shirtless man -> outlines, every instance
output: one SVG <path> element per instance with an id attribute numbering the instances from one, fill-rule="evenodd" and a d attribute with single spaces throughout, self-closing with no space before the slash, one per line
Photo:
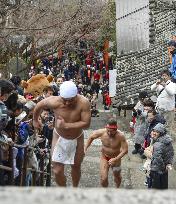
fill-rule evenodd
<path id="1" fill-rule="evenodd" d="M 81 164 L 83 160 L 84 154 L 84 144 L 83 129 L 89 128 L 91 118 L 90 105 L 88 100 L 82 96 L 77 93 L 77 87 L 73 82 L 69 81 L 65 81 L 60 87 L 60 96 L 52 96 L 45 99 L 39 102 L 35 108 L 34 113 L 34 118 L 33 122 L 34 128 L 40 128 L 41 125 L 39 119 L 40 114 L 43 109 L 49 109 L 53 111 L 55 116 L 55 127 L 53 131 L 52 150 L 52 158 L 53 170 L 55 177 L 56 183 L 60 186 L 66 186 L 66 178 L 64 174 L 64 164 L 70 164 L 72 169 L 71 176 L 72 174 L 72 182 L 74 187 L 78 186 L 81 175 Z"/>
<path id="2" fill-rule="evenodd" d="M 121 173 L 120 175 L 121 169 L 121 159 L 124 155 L 128 153 L 128 145 L 125 138 L 123 134 L 120 130 L 117 129 L 117 123 L 115 119 L 111 117 L 108 122 L 105 128 L 94 131 L 92 135 L 89 137 L 85 146 L 85 152 L 86 152 L 88 148 L 94 140 L 98 138 L 101 139 L 102 144 L 102 148 L 100 160 L 100 169 L 101 183 L 102 187 L 108 187 L 108 176 L 109 168 L 111 168 L 113 172 L 115 184 L 118 189 L 121 183 Z"/>

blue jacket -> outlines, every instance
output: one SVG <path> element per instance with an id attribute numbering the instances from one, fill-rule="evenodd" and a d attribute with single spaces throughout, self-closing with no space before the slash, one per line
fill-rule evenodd
<path id="1" fill-rule="evenodd" d="M 176 54 L 175 52 L 172 56 L 172 63 L 170 69 L 171 75 L 173 79 L 176 79 Z"/>
<path id="2" fill-rule="evenodd" d="M 27 141 L 28 137 L 31 137 L 29 136 L 33 135 L 33 131 L 29 125 L 29 124 L 25 122 L 21 122 L 19 126 L 18 135 L 18 139 L 17 143 L 21 145 L 22 145 Z M 18 152 L 17 157 L 19 157 L 23 158 L 24 152 L 24 148 L 18 148 Z"/>

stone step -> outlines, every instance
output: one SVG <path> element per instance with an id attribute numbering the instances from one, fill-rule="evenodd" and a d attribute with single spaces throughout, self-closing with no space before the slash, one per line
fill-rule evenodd
<path id="1" fill-rule="evenodd" d="M 175 191 L 169 190 L 169 191 L 135 190 L 121 190 L 100 188 L 77 189 L 75 188 L 44 188 L 40 187 L 22 188 L 18 188 L 0 187 L 0 203 L 7 204 L 15 204 L 13 203 L 23 204 L 25 201 L 25 204 L 46 204 L 50 203 L 55 204 L 76 204 L 80 203 L 85 204 L 105 204 L 109 203 L 114 204 L 130 204 L 128 203 L 135 204 L 145 204 L 150 203 L 154 204 L 165 203 L 172 204 L 170 203 L 175 203 L 176 197 Z"/>

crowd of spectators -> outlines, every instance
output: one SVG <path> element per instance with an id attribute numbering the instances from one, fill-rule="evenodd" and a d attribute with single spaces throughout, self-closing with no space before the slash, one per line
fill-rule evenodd
<path id="1" fill-rule="evenodd" d="M 176 134 L 175 129 L 176 125 L 175 118 L 175 114 L 176 102 L 175 104 L 176 86 L 175 81 L 172 74 L 169 70 L 163 70 L 155 83 L 151 86 L 151 90 L 155 92 L 157 96 L 155 101 L 154 99 L 149 97 L 147 92 L 144 91 L 139 93 L 139 101 L 135 106 L 133 112 L 133 118 L 134 136 L 134 149 L 131 154 L 138 154 L 141 158 L 146 160 L 144 164 L 144 170 L 146 173 L 146 179 L 145 184 L 149 188 L 164 189 L 168 189 L 168 170 L 172 169 L 172 165 L 174 164 L 174 151 L 173 144 L 176 140 Z"/>
<path id="2" fill-rule="evenodd" d="M 39 101 L 52 95 L 59 96 L 59 88 L 63 81 L 73 80 L 77 86 L 79 94 L 81 94 L 88 98 L 91 104 L 91 111 L 92 117 L 99 117 L 99 112 L 97 106 L 97 100 L 101 97 L 102 105 L 106 111 L 111 107 L 111 100 L 109 96 L 109 67 L 105 64 L 101 53 L 95 53 L 92 48 L 89 52 L 81 57 L 81 63 L 74 59 L 67 53 L 63 54 L 61 58 L 48 58 L 42 59 L 39 63 L 39 69 L 32 66 L 29 72 L 28 79 L 37 74 L 38 73 L 48 75 L 52 75 L 54 79 L 49 86 L 44 89 L 42 94 L 35 99 L 31 94 L 24 94 L 23 89 L 20 85 L 22 79 L 18 76 L 12 76 L 11 80 L 0 79 L 0 148 L 0 165 L 6 166 L 10 166 L 9 144 L 13 145 L 13 163 L 14 181 L 15 185 L 21 185 L 21 181 L 23 170 L 24 160 L 26 160 L 28 169 L 25 181 L 26 186 L 32 185 L 32 173 L 29 169 L 36 170 L 41 170 L 41 166 L 44 165 L 44 169 L 48 169 L 50 162 L 50 153 L 53 130 L 54 122 L 54 113 L 47 109 L 41 113 L 40 118 L 42 125 L 41 130 L 37 132 L 34 129 L 32 123 L 33 117 L 33 113 L 35 106 Z M 9 171 L 0 169 L 0 185 L 9 185 Z M 27 151 L 27 157 L 25 157 L 25 147 L 29 147 Z M 39 177 L 37 174 L 37 185 L 39 185 Z"/>
<path id="3" fill-rule="evenodd" d="M 102 105 L 105 110 L 109 110 L 111 105 L 111 99 L 109 95 L 109 69 L 112 69 L 112 63 L 105 64 L 101 52 L 96 53 L 92 48 L 90 51 L 81 55 L 79 59 L 72 57 L 67 53 L 63 53 L 62 57 L 41 59 L 39 68 L 31 67 L 28 78 L 40 73 L 47 75 L 51 74 L 54 78 L 52 83 L 44 89 L 42 95 L 34 99 L 31 95 L 23 95 L 23 89 L 20 85 L 22 79 L 18 76 L 12 76 L 11 80 L 0 79 L 0 141 L 3 142 L 0 146 L 0 165 L 9 166 L 9 146 L 6 144 L 16 144 L 13 148 L 13 164 L 15 184 L 20 186 L 21 182 L 21 176 L 23 169 L 23 164 L 25 152 L 25 147 L 29 145 L 28 151 L 27 168 L 35 170 L 40 170 L 41 162 L 47 170 L 50 163 L 50 153 L 53 129 L 54 127 L 54 116 L 52 112 L 47 109 L 42 112 L 40 117 L 42 126 L 40 132 L 35 132 L 32 125 L 33 111 L 36 105 L 39 101 L 52 95 L 59 96 L 59 88 L 63 81 L 73 80 L 77 86 L 79 94 L 83 95 L 88 98 L 91 104 L 91 111 L 92 117 L 99 117 L 99 113 L 97 101 L 102 97 Z M 175 95 L 176 93 L 174 73 L 175 68 L 173 64 L 175 59 L 172 59 L 172 65 L 170 70 L 164 70 L 159 77 L 155 84 L 151 85 L 151 90 L 156 92 L 157 96 L 156 101 L 151 99 L 145 91 L 139 93 L 139 101 L 135 106 L 133 112 L 133 121 L 135 148 L 132 153 L 139 154 L 142 159 L 146 159 L 144 166 L 146 174 L 146 180 L 145 184 L 150 188 L 164 189 L 168 188 L 168 171 L 172 166 L 174 158 L 174 152 L 172 143 L 176 141 L 175 124 L 174 120 L 175 114 Z M 9 185 L 9 172 L 5 170 L 0 170 L 0 185 Z M 32 175 L 31 171 L 27 171 L 25 185 L 31 185 L 32 181 L 31 179 Z M 175 55 L 173 50 L 173 58 Z"/>

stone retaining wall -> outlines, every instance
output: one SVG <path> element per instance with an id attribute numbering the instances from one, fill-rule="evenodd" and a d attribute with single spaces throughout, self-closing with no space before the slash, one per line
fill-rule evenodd
<path id="1" fill-rule="evenodd" d="M 98 188 L 84 189 L 62 188 L 36 188 L 38 187 L 32 188 L 10 188 L 0 187 L 0 203 L 5 204 L 16 204 L 14 203 L 23 204 L 41 204 L 39 203 L 46 204 L 75 204 L 105 204 L 109 203 L 114 204 L 149 204 L 147 203 L 154 204 L 163 204 L 167 203 L 168 204 L 175 203 L 176 199 L 176 195 L 175 191 L 163 191 L 141 190 L 126 190 L 106 189 Z"/>

